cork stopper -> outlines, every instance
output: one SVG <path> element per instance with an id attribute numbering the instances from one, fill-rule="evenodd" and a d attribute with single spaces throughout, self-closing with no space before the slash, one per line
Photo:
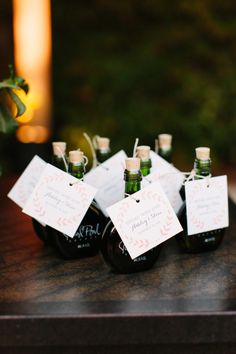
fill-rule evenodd
<path id="1" fill-rule="evenodd" d="M 74 163 L 80 163 L 84 162 L 84 153 L 82 151 L 78 150 L 74 150 L 69 152 L 69 162 Z"/>
<path id="2" fill-rule="evenodd" d="M 158 136 L 159 146 L 162 148 L 167 148 L 171 147 L 172 139 L 172 135 L 168 134 L 159 134 Z"/>
<path id="3" fill-rule="evenodd" d="M 126 170 L 131 171 L 136 170 L 140 170 L 140 159 L 138 158 L 127 158 L 125 161 Z"/>
<path id="4" fill-rule="evenodd" d="M 109 149 L 110 139 L 106 137 L 102 137 L 98 136 L 96 140 L 97 146 L 98 149 L 101 150 L 107 150 Z"/>
<path id="5" fill-rule="evenodd" d="M 142 145 L 144 146 L 138 146 L 136 150 L 137 152 L 137 157 L 141 158 L 139 159 L 148 160 L 150 157 L 150 146 Z"/>
<path id="6" fill-rule="evenodd" d="M 60 157 L 63 155 L 65 155 L 66 147 L 66 143 L 64 142 L 52 142 L 53 152 L 54 155 Z"/>
<path id="7" fill-rule="evenodd" d="M 196 153 L 196 158 L 200 160 L 206 160 L 210 159 L 210 148 L 206 147 L 199 147 L 195 149 Z"/>

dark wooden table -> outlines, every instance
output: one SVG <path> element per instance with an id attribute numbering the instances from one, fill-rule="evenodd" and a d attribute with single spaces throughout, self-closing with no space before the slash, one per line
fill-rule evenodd
<path id="1" fill-rule="evenodd" d="M 128 275 L 117 275 L 110 272 L 104 264 L 100 256 L 80 260 L 64 261 L 50 248 L 44 247 L 33 231 L 30 217 L 22 213 L 19 208 L 5 196 L 15 180 L 3 178 L 0 182 L 0 236 L 0 354 L 31 353 L 68 353 L 111 353 L 179 353 L 183 354 L 208 353 L 236 353 L 236 205 L 230 202 L 230 227 L 220 248 L 214 252 L 195 255 L 186 255 L 179 252 L 174 238 L 164 244 L 159 260 L 154 268 L 147 272 Z"/>

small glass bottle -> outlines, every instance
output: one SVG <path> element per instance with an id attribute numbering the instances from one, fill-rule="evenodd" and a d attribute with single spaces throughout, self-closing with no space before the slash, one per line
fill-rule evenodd
<path id="1" fill-rule="evenodd" d="M 53 151 L 52 160 L 52 165 L 66 172 L 67 172 L 68 159 L 66 153 L 66 143 L 64 142 L 52 142 Z"/>
<path id="2" fill-rule="evenodd" d="M 108 159 L 111 155 L 110 144 L 110 139 L 106 137 L 104 137 L 96 136 L 95 144 L 96 146 L 96 155 L 98 163 L 102 163 Z"/>
<path id="3" fill-rule="evenodd" d="M 167 161 L 167 162 L 172 163 L 172 135 L 168 134 L 159 134 L 158 137 L 158 145 L 159 145 L 158 149 L 158 153 L 161 157 Z"/>
<path id="4" fill-rule="evenodd" d="M 153 266 L 159 256 L 160 248 L 156 247 L 150 250 L 138 257 L 134 259 L 131 258 L 125 246 L 111 220 L 107 224 L 102 237 L 101 246 L 101 252 L 103 257 L 105 261 L 112 270 L 118 273 L 130 273 L 148 270 Z M 125 195 L 130 195 L 140 190 L 141 186 L 142 175 L 140 169 L 140 158 L 127 158 L 126 161 L 126 168 L 124 173 L 125 187 Z"/>
<path id="5" fill-rule="evenodd" d="M 52 142 L 53 153 L 52 158 L 52 164 L 56 167 L 60 168 L 61 170 L 66 171 L 67 169 L 66 145 L 66 143 L 64 142 L 58 141 L 60 142 Z M 33 217 L 32 221 L 33 227 L 36 234 L 45 244 L 51 243 L 48 235 L 50 229 L 35 219 Z"/>
<path id="6" fill-rule="evenodd" d="M 216 249 L 220 244 L 224 236 L 225 229 L 217 229 L 192 235 L 188 235 L 187 228 L 187 224 L 186 203 L 184 202 L 183 206 L 180 211 L 178 217 L 183 229 L 181 233 L 175 236 L 180 248 L 183 252 L 190 253 L 198 253 L 206 251 L 210 251 Z M 210 148 L 204 147 L 195 148 L 196 152 L 196 158 L 194 164 L 194 168 L 195 174 L 201 176 L 206 177 L 211 175 L 211 169 Z M 184 188 L 181 188 L 181 195 L 184 200 L 185 198 L 185 193 Z M 199 179 L 199 177 L 195 176 L 195 179 Z"/>
<path id="7" fill-rule="evenodd" d="M 92 202 L 83 219 L 76 232 L 75 236 L 72 238 L 54 229 L 52 229 L 50 236 L 52 236 L 53 242 L 62 257 L 66 259 L 70 259 L 86 257 L 93 256 L 97 254 L 99 250 L 101 237 L 107 221 L 103 213 L 99 210 L 94 202 Z M 68 172 L 73 176 L 77 178 L 82 180 L 85 172 L 84 159 L 84 155 L 82 151 L 75 150 L 77 151 L 69 151 L 69 168 Z"/>
<path id="8" fill-rule="evenodd" d="M 150 146 L 142 145 L 143 146 L 138 146 L 136 150 L 137 156 L 140 160 L 141 161 L 140 168 L 141 172 L 144 177 L 150 174 L 151 169 L 152 165 L 152 162 L 150 158 Z"/>

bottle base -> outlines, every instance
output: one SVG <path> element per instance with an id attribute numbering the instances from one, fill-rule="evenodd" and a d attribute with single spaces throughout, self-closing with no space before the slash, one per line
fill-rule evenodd
<path id="1" fill-rule="evenodd" d="M 101 242 L 101 254 L 105 262 L 110 269 L 115 273 L 124 274 L 140 272 L 150 270 L 156 262 L 160 252 L 161 247 L 160 245 L 146 252 L 133 260 L 130 256 L 117 231 L 112 225 L 111 220 L 107 225 L 107 227 L 104 232 Z"/>
<path id="2" fill-rule="evenodd" d="M 49 243 L 47 229 L 47 227 L 42 225 L 41 223 L 36 220 L 37 219 L 32 218 L 32 222 L 33 228 L 36 234 L 41 241 L 46 245 Z"/>
<path id="3" fill-rule="evenodd" d="M 132 260 L 130 256 L 128 255 L 124 256 L 126 257 L 125 261 L 123 258 L 118 257 L 116 261 L 115 260 L 111 258 L 109 262 L 105 261 L 113 273 L 118 274 L 128 274 L 133 273 L 144 272 L 149 270 L 153 267 L 156 262 L 159 255 L 160 250 L 153 249 Z"/>
<path id="4" fill-rule="evenodd" d="M 70 239 L 69 237 L 60 233 L 55 230 L 54 229 L 51 233 L 52 241 L 54 246 L 60 255 L 63 259 L 68 260 L 82 258 L 92 257 L 97 255 L 99 251 L 99 247 L 91 247 L 86 244 L 82 245 L 78 244 L 76 244 L 73 238 Z"/>
<path id="5" fill-rule="evenodd" d="M 225 229 L 216 229 L 218 230 L 214 230 L 190 236 L 183 233 L 183 232 L 175 236 L 175 238 L 179 246 L 180 250 L 184 253 L 196 254 L 197 253 L 208 252 L 216 250 L 220 245 L 221 244 L 224 237 Z"/>

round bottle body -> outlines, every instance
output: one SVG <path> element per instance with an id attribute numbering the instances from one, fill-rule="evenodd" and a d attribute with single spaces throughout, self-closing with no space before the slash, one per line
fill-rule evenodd
<path id="1" fill-rule="evenodd" d="M 47 230 L 46 226 L 43 225 L 39 222 L 36 219 L 32 218 L 32 222 L 33 228 L 35 232 L 39 239 L 47 245 L 49 243 L 49 239 Z"/>
<path id="2" fill-rule="evenodd" d="M 50 235 L 52 237 L 52 241 L 54 245 L 62 257 L 66 259 L 70 259 L 88 257 L 96 255 L 98 252 L 100 247 L 100 243 L 103 231 L 107 222 L 107 220 L 100 210 L 91 204 L 81 223 L 78 228 L 74 237 L 72 238 L 56 230 L 51 228 Z"/>
<path id="3" fill-rule="evenodd" d="M 175 236 L 181 250 L 186 253 L 197 253 L 214 250 L 220 245 L 224 237 L 225 229 L 221 229 L 211 230 L 204 232 L 192 235 L 188 235 L 187 228 L 187 218 L 186 201 L 184 204 L 180 212 L 178 217 L 181 224 L 183 228 L 182 232 Z M 211 161 L 210 158 L 203 160 L 196 158 L 194 164 L 194 170 L 196 175 L 195 179 L 200 179 L 199 175 L 205 177 L 210 176 Z M 183 186 L 180 191 L 181 196 L 185 201 L 185 190 Z"/>
<path id="4" fill-rule="evenodd" d="M 214 250 L 220 245 L 224 237 L 225 229 L 218 229 L 192 235 L 188 235 L 187 230 L 187 221 L 186 206 L 184 206 L 182 210 L 180 217 L 179 215 L 179 220 L 183 228 L 183 231 L 177 235 L 175 237 L 181 250 L 186 253 L 197 253 Z"/>
<path id="5" fill-rule="evenodd" d="M 101 252 L 104 259 L 107 264 L 114 272 L 119 273 L 131 273 L 143 271 L 147 270 L 153 267 L 159 255 L 161 246 L 158 246 L 154 248 L 134 259 L 131 258 L 125 246 L 118 233 L 111 220 L 110 220 L 105 229 L 102 237 L 101 244 Z"/>
<path id="6" fill-rule="evenodd" d="M 120 273 L 131 273 L 143 271 L 150 269 L 156 261 L 159 255 L 160 247 L 156 247 L 134 259 L 131 258 L 125 246 L 111 220 L 110 220 L 105 229 L 102 237 L 101 244 L 101 252 L 105 261 L 110 268 L 115 272 Z M 131 158 L 126 160 L 126 168 L 124 172 L 125 188 L 125 195 L 127 196 L 132 194 L 140 190 L 141 186 L 142 175 L 140 168 L 140 158 Z"/>

